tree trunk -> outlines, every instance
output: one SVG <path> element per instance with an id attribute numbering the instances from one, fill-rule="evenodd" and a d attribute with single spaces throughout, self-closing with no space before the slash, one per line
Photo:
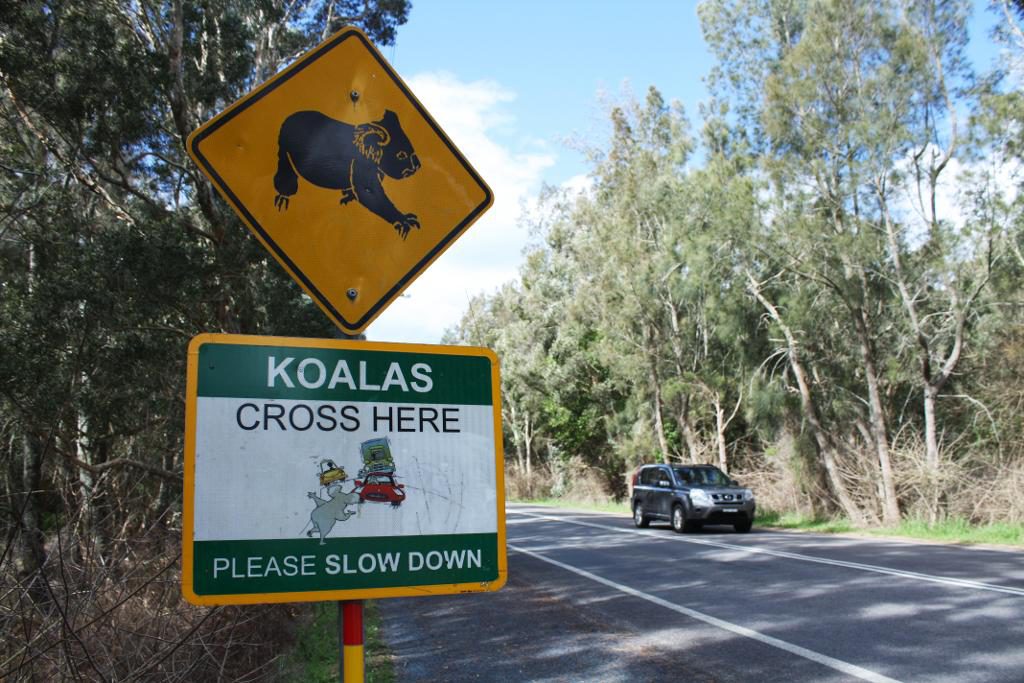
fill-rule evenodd
<path id="1" fill-rule="evenodd" d="M 881 398 L 878 376 L 863 319 L 859 319 L 857 327 L 859 336 L 859 346 L 869 394 L 869 411 L 870 425 L 878 460 L 884 495 L 882 502 L 883 508 L 883 522 L 888 525 L 898 525 L 901 517 L 895 485 L 895 480 L 890 457 L 885 413 Z"/>
<path id="2" fill-rule="evenodd" d="M 649 325 L 645 325 L 643 334 L 647 352 L 648 370 L 652 396 L 652 416 L 656 435 L 663 462 L 670 463 L 670 456 L 669 446 L 665 430 L 663 416 L 663 405 L 662 390 L 655 352 L 654 334 Z"/>
<path id="3" fill-rule="evenodd" d="M 103 559 L 106 554 L 106 537 L 102 529 L 103 521 L 99 503 L 98 481 L 101 476 L 84 467 L 77 467 L 77 476 L 79 487 L 79 512 L 82 532 L 79 536 L 84 546 L 83 550 L 92 552 L 96 558 Z M 74 445 L 76 459 L 89 465 L 100 464 L 94 456 L 95 448 L 91 441 L 88 421 L 80 412 L 76 418 L 77 432 Z"/>
<path id="4" fill-rule="evenodd" d="M 936 417 L 935 410 L 939 389 L 930 382 L 925 382 L 923 397 L 923 406 L 925 422 L 926 466 L 929 478 L 928 485 L 928 490 L 930 494 L 930 521 L 935 524 L 945 514 L 946 500 L 940 482 L 940 454 L 937 436 Z"/>
<path id="5" fill-rule="evenodd" d="M 727 446 L 725 435 L 729 425 L 736 416 L 741 405 L 742 399 L 742 391 L 741 391 L 733 410 L 728 419 L 725 416 L 720 394 L 717 392 L 713 392 L 713 404 L 715 408 L 716 420 L 716 436 L 719 466 L 722 471 L 728 473 L 729 469 Z"/>
<path id="6" fill-rule="evenodd" d="M 681 405 L 677 423 L 685 444 L 688 458 L 691 463 L 699 462 L 701 448 L 692 421 L 690 413 L 691 403 L 691 396 L 689 391 L 681 394 Z M 677 304 L 667 296 L 665 303 L 669 313 L 669 320 L 672 330 L 670 339 L 677 376 L 681 378 L 686 375 L 686 365 L 684 361 L 684 349 L 686 345 L 685 341 L 680 339 L 680 331 L 679 327 L 680 313 Z"/>
<path id="7" fill-rule="evenodd" d="M 936 422 L 936 405 L 939 389 L 930 382 L 925 382 L 923 394 L 923 406 L 925 425 L 926 463 L 929 470 L 938 473 L 940 462 Z"/>
<path id="8" fill-rule="evenodd" d="M 724 472 L 728 474 L 729 470 L 726 444 L 725 439 L 725 432 L 727 425 L 725 421 L 724 411 L 720 399 L 716 396 L 713 402 L 715 410 L 716 424 L 716 436 L 718 456 L 718 467 Z"/>
<path id="9" fill-rule="evenodd" d="M 699 462 L 700 454 L 700 450 L 695 430 L 693 426 L 690 414 L 691 397 L 689 393 L 682 395 L 682 404 L 680 413 L 677 421 L 685 443 L 689 460 L 692 464 Z"/>
<path id="10" fill-rule="evenodd" d="M 789 364 L 797 383 L 801 401 L 801 410 L 809 426 L 825 469 L 829 485 L 846 515 L 855 526 L 862 526 L 866 523 L 864 516 L 853 500 L 843 480 L 836 461 L 834 448 L 818 418 L 811 391 L 801 359 L 796 339 L 791 330 L 783 321 L 777 309 L 760 291 L 760 285 L 748 272 L 748 277 L 751 291 L 783 332 L 786 339 Z"/>
<path id="11" fill-rule="evenodd" d="M 525 472 L 525 461 L 522 436 L 520 430 L 517 418 L 517 412 L 515 402 L 507 398 L 503 403 L 507 408 L 508 412 L 505 421 L 511 429 L 517 470 L 520 472 Z"/>
<path id="12" fill-rule="evenodd" d="M 175 493 L 181 490 L 180 484 L 175 484 L 165 479 L 161 478 L 158 491 L 152 510 L 153 516 L 159 524 L 166 528 L 171 520 L 170 510 Z M 162 458 L 162 468 L 170 473 L 176 471 L 177 463 L 177 451 L 178 445 L 175 439 L 169 437 L 167 450 Z"/>
<path id="13" fill-rule="evenodd" d="M 650 378 L 652 385 L 652 411 L 656 435 L 661 453 L 663 462 L 670 463 L 669 452 L 669 448 L 662 415 L 662 397 L 660 381 L 657 371 L 652 362 L 650 369 Z"/>
<path id="14" fill-rule="evenodd" d="M 524 439 L 525 460 L 527 483 L 527 493 L 528 497 L 532 498 L 534 493 L 534 480 L 532 474 L 532 426 L 529 411 L 524 417 L 523 441 Z"/>
<path id="15" fill-rule="evenodd" d="M 874 438 L 872 431 L 866 422 L 861 418 L 854 419 L 854 424 L 857 429 L 866 448 L 872 450 L 876 449 Z M 873 478 L 875 486 L 874 492 L 878 503 L 878 510 L 882 509 L 884 500 L 886 499 L 885 489 L 880 476 Z M 878 522 L 878 516 L 872 513 L 875 518 L 874 522 Z"/>
<path id="16" fill-rule="evenodd" d="M 10 477 L 7 485 L 12 523 L 15 536 L 13 540 L 14 564 L 16 574 L 19 578 L 29 580 L 29 593 L 36 602 L 47 602 L 49 598 L 41 581 L 30 580 L 44 568 L 47 557 L 45 547 L 45 537 L 40 525 L 40 515 L 36 500 L 41 489 L 43 448 L 36 438 L 26 435 L 15 440 L 20 442 L 21 458 L 17 458 L 12 451 L 10 461 Z"/>

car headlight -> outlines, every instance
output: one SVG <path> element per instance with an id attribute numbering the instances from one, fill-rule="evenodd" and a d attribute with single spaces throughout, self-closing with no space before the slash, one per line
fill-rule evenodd
<path id="1" fill-rule="evenodd" d="M 743 494 L 743 501 L 753 501 L 755 497 L 753 491 L 749 489 L 744 489 Z"/>
<path id="2" fill-rule="evenodd" d="M 708 493 L 701 489 L 692 489 L 689 493 L 690 500 L 694 505 L 701 506 L 710 506 L 712 503 L 711 499 Z"/>

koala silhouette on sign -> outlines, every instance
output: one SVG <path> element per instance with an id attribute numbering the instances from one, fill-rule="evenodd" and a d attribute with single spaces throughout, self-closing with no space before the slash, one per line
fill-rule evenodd
<path id="1" fill-rule="evenodd" d="M 390 224 L 404 240 L 413 228 L 420 229 L 420 224 L 416 214 L 401 212 L 385 194 L 382 181 L 385 176 L 396 179 L 408 178 L 419 169 L 421 164 L 395 113 L 387 109 L 379 121 L 355 125 L 333 119 L 318 111 L 300 111 L 288 116 L 281 126 L 278 139 L 278 166 L 273 182 L 277 193 L 274 202 L 278 210 L 287 210 L 290 198 L 297 193 L 299 176 L 317 187 L 341 191 L 340 203 L 344 205 L 354 200 Z"/>

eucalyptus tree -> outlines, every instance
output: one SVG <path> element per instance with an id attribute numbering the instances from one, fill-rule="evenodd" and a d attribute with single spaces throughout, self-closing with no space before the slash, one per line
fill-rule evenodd
<path id="1" fill-rule="evenodd" d="M 643 102 L 629 101 L 611 110 L 611 138 L 606 146 L 588 149 L 592 164 L 593 187 L 562 215 L 578 280 L 568 318 L 593 331 L 595 343 L 591 345 L 623 396 L 630 396 L 612 422 L 648 426 L 659 459 L 717 460 L 724 469 L 730 467 L 728 432 L 738 424 L 743 395 L 743 377 L 749 364 L 750 334 L 756 328 L 745 299 L 737 253 L 745 244 L 755 213 L 755 191 L 740 162 L 717 155 L 705 171 L 686 167 L 695 144 L 680 106 L 666 104 L 657 90 L 650 88 Z M 630 442 L 629 429 L 618 428 L 619 437 Z M 638 406 L 648 409 L 629 415 Z"/>
<path id="2" fill-rule="evenodd" d="M 650 88 L 643 104 L 631 102 L 611 110 L 612 137 L 607 149 L 592 149 L 594 186 L 591 195 L 580 200 L 572 218 L 580 227 L 576 250 L 585 284 L 581 291 L 592 318 L 600 325 L 607 366 L 624 378 L 644 380 L 635 388 L 644 392 L 660 456 L 666 463 L 675 451 L 666 423 L 666 390 L 672 366 L 666 363 L 665 349 L 670 339 L 681 332 L 671 327 L 686 313 L 673 305 L 669 284 L 679 266 L 670 255 L 675 246 L 673 233 L 674 199 L 678 194 L 682 168 L 692 147 L 681 108 L 667 106 L 657 89 Z"/>
<path id="3" fill-rule="evenodd" d="M 764 169 L 775 183 L 773 225 L 765 246 L 793 287 L 802 278 L 822 290 L 823 302 L 846 321 L 848 332 L 859 341 L 862 375 L 867 386 L 871 433 L 886 493 L 884 507 L 886 519 L 899 518 L 890 456 L 888 429 L 880 382 L 876 337 L 881 308 L 874 268 L 878 260 L 879 239 L 859 214 L 863 202 L 857 162 L 866 152 L 851 134 L 860 114 L 857 98 L 865 99 L 864 86 L 871 78 L 870 68 L 884 61 L 877 28 L 880 17 L 871 4 L 781 1 L 777 2 L 707 2 L 700 8 L 706 37 L 720 61 L 715 76 L 721 94 L 733 94 L 742 123 L 754 129 Z M 749 284 L 756 298 L 786 333 L 790 362 L 799 381 L 801 372 L 795 347 L 802 342 L 791 333 L 799 327 L 785 318 L 777 303 L 768 300 L 760 279 L 751 276 Z M 845 494 L 842 478 L 817 427 L 803 386 L 804 410 L 819 439 L 819 448 L 834 491 L 849 515 L 854 516 L 853 501 Z M 742 23 L 730 24 L 728 17 L 746 16 Z"/>
<path id="4" fill-rule="evenodd" d="M 509 433 L 517 469 L 524 474 L 527 486 L 532 486 L 537 447 L 543 423 L 547 354 L 551 333 L 545 327 L 537 309 L 530 309 L 529 304 L 523 300 L 526 294 L 522 285 L 510 281 L 491 295 L 480 294 L 473 298 L 456 328 L 446 332 L 444 343 L 464 343 L 488 347 L 497 354 L 502 363 L 501 384 L 503 426 Z"/>
<path id="5" fill-rule="evenodd" d="M 746 295 L 745 270 L 752 259 L 752 246 L 759 232 L 762 207 L 757 195 L 761 186 L 750 171 L 749 160 L 741 140 L 727 141 L 714 116 L 706 115 L 702 138 L 706 159 L 702 168 L 688 169 L 676 201 L 675 244 L 668 257 L 675 261 L 675 270 L 667 283 L 674 299 L 665 301 L 668 310 L 686 309 L 686 316 L 670 316 L 674 331 L 686 323 L 689 334 L 672 336 L 671 349 L 680 377 L 693 385 L 710 424 L 700 432 L 710 435 L 720 468 L 728 472 L 730 461 L 727 433 L 744 420 L 741 408 L 750 395 L 749 383 L 765 349 L 764 335 L 758 327 L 758 314 Z M 736 434 L 743 436 L 747 427 L 742 424 Z"/>
<path id="6" fill-rule="evenodd" d="M 1024 185 L 1024 93 L 1020 90 L 1024 77 L 1024 10 L 1019 3 L 995 0 L 991 4 L 998 17 L 992 37 L 1000 49 L 998 67 L 979 83 L 979 95 L 966 128 L 965 145 L 967 163 L 962 166 L 959 191 L 963 213 L 961 222 L 965 230 L 988 235 L 993 241 L 990 285 L 981 302 L 991 312 L 985 316 L 973 316 L 968 321 L 971 345 L 965 349 L 968 357 L 954 377 L 957 404 L 966 402 L 980 410 L 980 419 L 964 420 L 963 429 L 979 454 L 970 465 L 984 472 L 997 471 L 1001 481 L 1010 482 L 1024 449 L 1024 422 L 1021 418 L 1021 381 L 1024 371 L 1020 351 L 1024 316 Z"/>
<path id="7" fill-rule="evenodd" d="M 526 476 L 527 493 L 534 493 L 539 462 L 548 464 L 547 472 L 573 462 L 597 469 L 613 488 L 621 488 L 621 466 L 609 445 L 609 414 L 615 413 L 618 392 L 596 350 L 604 334 L 594 320 L 584 313 L 582 288 L 587 276 L 576 256 L 581 227 L 573 218 L 577 199 L 568 192 L 546 187 L 540 200 L 535 222 L 528 214 L 524 219 L 538 241 L 527 249 L 517 282 L 507 283 L 496 292 L 475 296 L 457 326 L 445 334 L 445 341 L 482 345 L 494 349 L 502 363 L 502 407 L 508 453 L 513 454 L 515 467 Z"/>
<path id="8" fill-rule="evenodd" d="M 702 4 L 705 32 L 721 62 L 716 75 L 719 91 L 740 101 L 743 120 L 757 130 L 763 167 L 775 182 L 777 240 L 771 248 L 787 278 L 807 281 L 819 289 L 856 345 L 857 367 L 841 381 L 866 405 L 865 441 L 873 449 L 881 482 L 881 504 L 884 521 L 893 523 L 900 515 L 891 449 L 892 416 L 888 398 L 903 381 L 916 382 L 922 400 L 921 420 L 928 466 L 935 471 L 939 462 L 937 396 L 952 376 L 962 355 L 967 320 L 980 311 L 979 297 L 987 282 L 988 231 L 962 231 L 942 194 L 949 192 L 962 132 L 958 121 L 972 77 L 965 56 L 967 3 L 920 0 L 863 3 L 834 0 L 713 1 Z M 891 373 L 906 349 L 915 349 L 917 377 Z M 727 17 L 750 14 L 739 26 L 728 25 Z M 848 382 L 862 382 L 860 391 Z"/>

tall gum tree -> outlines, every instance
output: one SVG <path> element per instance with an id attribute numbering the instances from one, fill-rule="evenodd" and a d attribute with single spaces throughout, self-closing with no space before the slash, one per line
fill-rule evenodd
<path id="1" fill-rule="evenodd" d="M 666 359 L 667 340 L 674 335 L 671 308 L 666 308 L 667 282 L 677 267 L 663 258 L 672 248 L 673 199 L 678 193 L 680 171 L 692 147 L 681 108 L 667 105 L 658 90 L 650 88 L 643 103 L 631 102 L 611 110 L 612 138 L 607 150 L 591 150 L 592 157 L 598 159 L 593 172 L 594 186 L 591 196 L 580 199 L 572 219 L 586 228 L 579 233 L 577 257 L 592 276 L 590 285 L 584 292 L 592 316 L 603 328 L 605 353 L 609 367 L 617 370 L 625 377 L 644 377 L 650 414 L 660 458 L 667 463 L 677 450 L 666 425 L 667 392 L 672 366 Z"/>
<path id="2" fill-rule="evenodd" d="M 974 81 L 964 55 L 969 7 L 962 3 L 908 2 L 897 28 L 903 48 L 901 57 L 912 67 L 889 78 L 891 85 L 876 96 L 889 122 L 878 137 L 879 162 L 869 177 L 877 206 L 876 215 L 884 230 L 888 252 L 888 276 L 895 287 L 904 316 L 902 326 L 917 357 L 917 382 L 921 392 L 926 467 L 932 480 L 932 496 L 937 496 L 941 462 L 937 400 L 957 369 L 963 354 L 969 321 L 986 311 L 979 303 L 990 278 L 996 229 L 992 221 L 959 218 L 951 189 L 957 181 L 954 171 L 962 166 L 964 133 L 960 110 L 973 99 L 965 89 Z M 931 500 L 931 515 L 938 516 L 938 499 Z"/>
<path id="3" fill-rule="evenodd" d="M 865 104 L 878 84 L 893 48 L 884 12 L 870 3 L 838 2 L 784 2 L 730 3 L 730 13 L 743 4 L 761 19 L 750 29 L 759 33 L 745 50 L 734 29 L 709 19 L 705 31 L 722 64 L 721 72 L 741 84 L 741 101 L 746 99 L 748 115 L 762 133 L 761 162 L 776 183 L 775 251 L 783 254 L 781 264 L 792 276 L 813 282 L 834 302 L 834 313 L 840 314 L 857 346 L 866 398 L 870 436 L 882 484 L 882 509 L 885 522 L 896 522 L 900 515 L 890 450 L 884 390 L 878 358 L 879 315 L 883 306 L 876 273 L 881 244 L 864 212 L 863 161 L 871 152 L 860 131 L 867 125 Z M 720 11 L 701 16 L 721 18 L 722 3 L 709 3 Z M 756 64 L 753 53 L 768 59 L 767 64 Z M 741 52 L 727 55 L 721 48 L 730 46 Z M 763 83 L 752 80 L 763 75 Z"/>
<path id="4" fill-rule="evenodd" d="M 702 6 L 710 39 L 722 62 L 718 75 L 746 105 L 740 110 L 759 127 L 764 168 L 777 182 L 778 216 L 809 209 L 811 213 L 778 222 L 785 235 L 780 245 L 793 275 L 814 282 L 834 299 L 858 351 L 869 429 L 861 430 L 875 452 L 881 482 L 883 520 L 892 524 L 901 516 L 890 446 L 887 366 L 901 344 L 889 332 L 894 312 L 888 302 L 895 298 L 904 314 L 899 324 L 917 347 L 926 460 L 934 470 L 939 462 L 935 400 L 957 366 L 962 350 L 966 320 L 974 309 L 987 276 L 957 277 L 956 250 L 940 246 L 951 241 L 952 222 L 939 216 L 940 182 L 957 148 L 957 110 L 952 85 L 969 81 L 963 56 L 968 8 L 965 3 L 916 0 L 866 3 L 832 0 L 777 2 L 710 2 Z M 737 40 L 738 30 L 720 24 L 721 17 L 737 13 L 741 7 L 754 13 L 745 25 L 758 36 L 746 50 Z M 893 207 L 913 196 L 922 219 L 915 224 Z M 726 46 L 742 51 L 739 57 L 721 51 Z M 768 61 L 755 64 L 755 55 Z"/>

